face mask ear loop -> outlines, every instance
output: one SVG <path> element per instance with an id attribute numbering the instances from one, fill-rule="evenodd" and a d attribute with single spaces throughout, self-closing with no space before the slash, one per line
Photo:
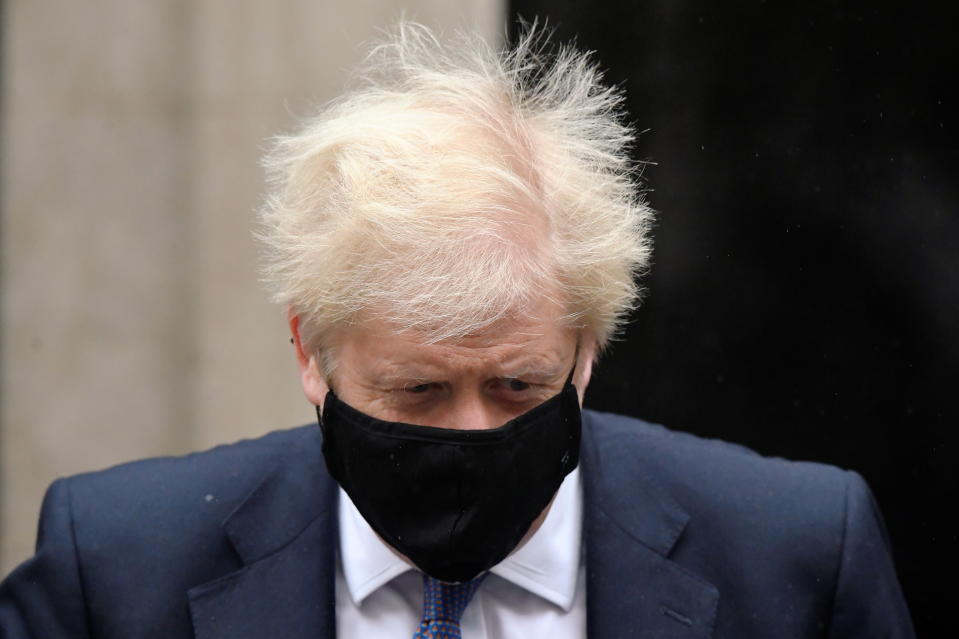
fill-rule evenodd
<path id="1" fill-rule="evenodd" d="M 572 384 L 572 382 L 578 361 L 578 355 L 580 347 L 580 340 L 578 335 L 574 352 L 574 358 L 573 362 L 572 367 L 569 373 L 564 386 L 568 386 Z"/>

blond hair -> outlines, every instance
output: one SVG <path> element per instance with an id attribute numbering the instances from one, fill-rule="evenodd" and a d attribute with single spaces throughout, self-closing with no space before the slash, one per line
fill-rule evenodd
<path id="1" fill-rule="evenodd" d="M 258 235 L 265 247 L 264 276 L 276 302 L 290 307 L 300 318 L 302 335 L 307 346 L 319 349 L 327 335 L 364 317 L 383 319 L 437 341 L 475 334 L 502 318 L 524 312 L 546 297 L 563 306 L 567 324 L 588 330 L 602 350 L 638 301 L 640 290 L 635 278 L 647 269 L 650 253 L 648 230 L 653 217 L 638 187 L 638 170 L 627 154 L 634 132 L 624 121 L 621 91 L 603 84 L 601 73 L 588 55 L 566 46 L 547 54 L 548 37 L 533 23 L 511 49 L 495 52 L 478 37 L 463 34 L 443 43 L 422 25 L 403 22 L 372 50 L 358 74 L 355 88 L 324 108 L 292 135 L 279 137 L 265 159 L 269 188 L 259 215 Z"/>

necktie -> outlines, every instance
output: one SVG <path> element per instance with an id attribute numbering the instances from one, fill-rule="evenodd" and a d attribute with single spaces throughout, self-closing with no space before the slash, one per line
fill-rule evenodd
<path id="1" fill-rule="evenodd" d="M 470 581 L 460 584 L 451 584 L 442 582 L 423 574 L 424 599 L 423 616 L 419 627 L 413 635 L 413 639 L 461 639 L 460 618 L 487 573 L 485 573 Z"/>

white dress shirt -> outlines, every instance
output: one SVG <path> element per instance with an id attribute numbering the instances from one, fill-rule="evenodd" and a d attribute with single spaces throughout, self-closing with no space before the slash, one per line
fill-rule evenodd
<path id="1" fill-rule="evenodd" d="M 579 473 L 577 468 L 565 478 L 541 527 L 524 545 L 491 570 L 465 611 L 461 623 L 463 639 L 527 639 L 541 637 L 552 639 L 583 639 L 586 635 L 585 568 L 581 550 L 583 498 Z M 371 639 L 412 637 L 421 620 L 423 597 L 421 573 L 398 557 L 375 533 L 341 488 L 338 512 L 339 526 L 339 558 L 336 575 L 336 624 L 338 637 Z"/>

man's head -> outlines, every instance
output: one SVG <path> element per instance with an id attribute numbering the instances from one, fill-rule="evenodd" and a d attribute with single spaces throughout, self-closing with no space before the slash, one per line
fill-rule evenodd
<path id="1" fill-rule="evenodd" d="M 279 139 L 266 161 L 272 187 L 261 213 L 261 237 L 267 247 L 266 277 L 278 302 L 288 307 L 308 398 L 319 405 L 330 383 L 343 398 L 378 416 L 437 426 L 486 429 L 522 412 L 561 388 L 579 342 L 578 388 L 584 388 L 592 356 L 605 347 L 639 297 L 635 276 L 648 265 L 650 211 L 641 200 L 626 149 L 633 136 L 619 110 L 621 95 L 600 83 L 601 76 L 586 56 L 567 48 L 548 56 L 535 27 L 511 50 L 497 54 L 480 41 L 463 35 L 449 45 L 438 42 L 425 28 L 405 23 L 370 53 L 355 89 L 327 107 L 296 134 Z"/>

